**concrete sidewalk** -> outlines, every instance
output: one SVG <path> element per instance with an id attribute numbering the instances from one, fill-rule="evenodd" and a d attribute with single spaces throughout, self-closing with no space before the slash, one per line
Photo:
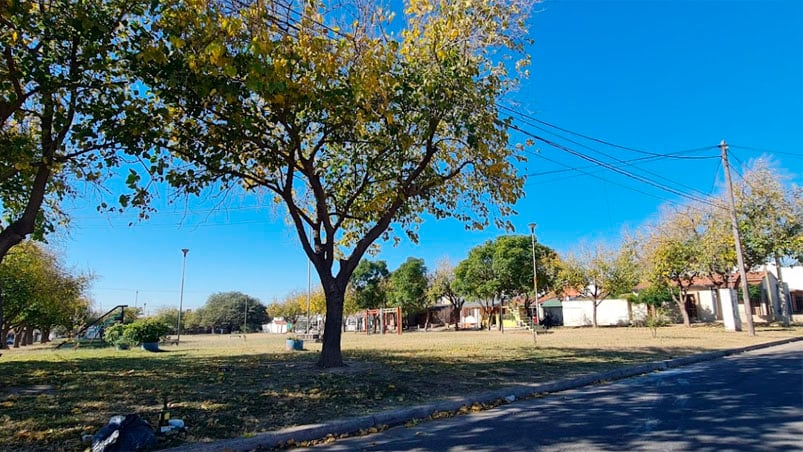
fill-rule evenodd
<path id="1" fill-rule="evenodd" d="M 260 434 L 246 438 L 238 438 L 205 443 L 188 444 L 167 450 L 174 452 L 197 451 L 248 451 L 261 448 L 266 449 L 273 448 L 292 439 L 296 443 L 321 439 L 331 435 L 337 436 L 361 431 L 376 427 L 390 427 L 403 424 L 414 419 L 424 419 L 434 413 L 456 411 L 465 406 L 470 406 L 476 403 L 488 403 L 504 399 L 509 402 L 535 395 L 553 393 L 599 383 L 617 380 L 719 358 L 727 356 L 802 340 L 802 336 L 767 343 L 732 349 L 713 351 L 669 360 L 665 360 L 567 379 L 544 383 L 522 384 L 487 392 L 460 397 L 453 397 L 434 403 L 392 410 L 364 416 L 315 424 L 299 426 Z"/>

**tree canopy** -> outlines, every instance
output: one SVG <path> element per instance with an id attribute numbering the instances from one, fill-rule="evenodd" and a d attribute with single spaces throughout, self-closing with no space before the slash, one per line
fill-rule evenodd
<path id="1" fill-rule="evenodd" d="M 462 296 L 479 301 L 483 306 L 485 311 L 490 311 L 494 303 L 503 299 L 524 296 L 527 300 L 534 290 L 533 283 L 533 245 L 531 236 L 515 235 L 511 236 L 501 236 L 494 240 L 486 242 L 471 249 L 467 258 L 459 263 L 455 270 L 455 290 Z M 557 255 L 551 248 L 536 242 L 534 246 L 539 284 L 541 288 L 554 287 L 554 276 L 556 272 L 553 267 L 557 262 Z"/>
<path id="2" fill-rule="evenodd" d="M 410 257 L 389 275 L 388 288 L 388 299 L 391 305 L 402 307 L 403 311 L 408 314 L 412 314 L 424 311 L 429 307 L 430 301 L 427 297 L 428 280 L 427 277 L 427 269 L 423 259 Z"/>
<path id="3" fill-rule="evenodd" d="M 446 298 L 452 306 L 453 310 L 452 320 L 457 331 L 459 327 L 460 312 L 466 299 L 457 294 L 455 270 L 454 266 L 447 260 L 442 260 L 437 265 L 436 269 L 429 274 L 428 292 L 427 293 L 431 303 L 435 304 L 442 298 Z"/>
<path id="4" fill-rule="evenodd" d="M 204 306 L 198 310 L 202 326 L 231 331 L 257 331 L 261 329 L 261 325 L 268 322 L 268 313 L 266 307 L 257 299 L 242 293 L 234 291 L 217 293 L 210 296 Z"/>
<path id="5" fill-rule="evenodd" d="M 585 244 L 581 245 L 577 253 L 569 254 L 562 263 L 558 278 L 560 287 L 572 289 L 591 299 L 593 304 L 592 319 L 593 327 L 597 327 L 597 314 L 598 306 L 609 296 L 631 292 L 639 282 L 641 276 L 636 258 L 634 244 L 625 243 L 618 251 L 599 243 L 593 245 Z"/>
<path id="6" fill-rule="evenodd" d="M 356 305 L 361 309 L 373 309 L 385 306 L 387 302 L 387 279 L 390 274 L 385 261 L 372 261 L 367 259 L 363 259 L 352 274 L 350 284 L 353 290 Z"/>
<path id="7" fill-rule="evenodd" d="M 45 2 L 9 1 L 0 3 L 0 207 L 0 262 L 12 248 L 33 233 L 34 238 L 41 238 L 65 217 L 59 209 L 60 201 L 73 192 L 76 178 L 92 183 L 104 179 L 108 168 L 122 165 L 126 153 L 140 157 L 154 135 L 151 121 L 141 113 L 150 99 L 132 91 L 129 67 L 126 63 L 133 30 L 139 29 L 151 2 L 140 0 L 53 0 Z M 133 169 L 126 181 L 134 192 L 121 194 L 119 200 L 122 206 L 147 204 L 149 194 L 140 183 L 140 176 Z M 3 292 L 0 286 L 0 323 L 3 323 Z"/>
<path id="8" fill-rule="evenodd" d="M 66 269 L 55 254 L 31 241 L 25 241 L 13 249 L 0 264 L 0 283 L 5 288 L 6 314 L 4 322 L 0 326 L 0 331 L 3 340 L 0 348 L 6 348 L 5 338 L 9 330 L 15 330 L 15 345 L 19 345 L 26 332 L 32 332 L 37 328 L 42 334 L 42 342 L 47 342 L 49 334 L 53 328 L 60 327 L 70 332 L 85 321 L 89 314 L 89 303 L 85 295 L 90 278 L 84 275 L 75 275 Z"/>
<path id="9" fill-rule="evenodd" d="M 355 8 L 342 20 L 341 2 L 317 1 L 296 4 L 274 1 L 214 1 L 176 0 L 162 3 L 149 41 L 143 41 L 137 69 L 143 81 L 165 107 L 153 112 L 154 120 L 170 128 L 170 157 L 185 161 L 167 176 L 177 186 L 192 194 L 210 186 L 226 190 L 233 186 L 270 192 L 284 208 L 318 274 L 327 298 L 325 337 L 319 364 L 324 367 L 341 366 L 340 339 L 345 289 L 361 258 L 379 238 L 398 240 L 403 234 L 416 241 L 421 214 L 456 218 L 471 228 L 481 228 L 493 222 L 501 226 L 522 192 L 523 181 L 514 164 L 520 156 L 508 143 L 508 131 L 495 103 L 519 78 L 528 58 L 522 55 L 530 2 L 525 0 L 409 1 L 400 27 L 390 24 L 393 15 L 380 8 Z"/>

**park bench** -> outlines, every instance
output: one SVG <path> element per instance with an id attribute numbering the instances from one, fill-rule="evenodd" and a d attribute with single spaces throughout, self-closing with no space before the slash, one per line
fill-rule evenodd
<path id="1" fill-rule="evenodd" d="M 321 342 L 322 338 L 320 337 L 322 336 L 319 332 L 315 331 L 309 331 L 311 332 L 303 333 L 296 333 L 296 338 L 304 340 L 317 342 Z"/>

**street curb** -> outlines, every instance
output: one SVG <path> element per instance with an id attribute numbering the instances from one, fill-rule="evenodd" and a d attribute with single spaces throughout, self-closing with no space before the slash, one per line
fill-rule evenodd
<path id="1" fill-rule="evenodd" d="M 400 425 L 415 419 L 423 419 L 437 412 L 449 412 L 478 403 L 487 403 L 505 399 L 509 401 L 512 396 L 515 400 L 543 394 L 554 393 L 586 386 L 628 378 L 653 372 L 660 371 L 756 350 L 801 341 L 803 337 L 794 337 L 771 342 L 732 349 L 720 350 L 653 362 L 562 380 L 543 383 L 523 384 L 468 396 L 452 397 L 433 403 L 391 410 L 369 415 L 287 428 L 271 432 L 261 433 L 251 437 L 222 440 L 213 442 L 188 444 L 166 450 L 172 452 L 207 452 L 220 451 L 245 452 L 261 448 L 274 448 L 292 439 L 295 443 L 317 440 L 333 435 L 349 434 L 376 427 L 390 427 Z"/>

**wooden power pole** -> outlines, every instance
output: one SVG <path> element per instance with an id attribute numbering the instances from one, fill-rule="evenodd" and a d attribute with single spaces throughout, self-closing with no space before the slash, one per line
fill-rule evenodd
<path id="1" fill-rule="evenodd" d="M 741 240 L 739 232 L 731 177 L 728 159 L 728 146 L 724 138 L 720 144 L 722 162 L 725 173 L 729 204 L 729 210 L 735 243 L 737 259 L 737 263 L 740 276 L 744 309 L 749 335 L 755 336 L 755 329 L 753 321 L 752 312 L 749 296 L 749 291 L 743 255 Z"/>

